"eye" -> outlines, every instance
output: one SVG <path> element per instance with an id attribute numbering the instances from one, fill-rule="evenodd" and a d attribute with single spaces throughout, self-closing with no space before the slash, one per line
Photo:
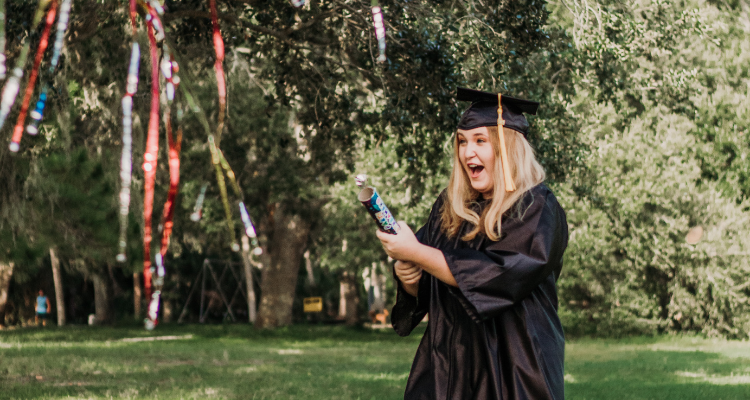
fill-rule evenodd
<path id="1" fill-rule="evenodd" d="M 467 143 L 466 139 L 462 138 L 459 138 L 458 141 L 459 145 L 462 145 Z"/>
<path id="2" fill-rule="evenodd" d="M 486 141 L 486 139 L 482 138 L 478 138 L 477 141 L 477 143 L 485 143 Z"/>

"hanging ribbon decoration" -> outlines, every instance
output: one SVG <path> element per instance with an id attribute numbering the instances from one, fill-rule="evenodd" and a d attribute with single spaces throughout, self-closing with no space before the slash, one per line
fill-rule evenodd
<path id="1" fill-rule="evenodd" d="M 239 204 L 240 214 L 245 230 L 246 235 L 251 239 L 252 244 L 255 249 L 260 249 L 257 239 L 257 235 L 248 212 L 242 199 L 243 198 L 242 191 L 237 181 L 234 173 L 221 150 L 218 150 L 218 154 L 220 159 L 220 163 L 230 181 L 232 187 L 237 197 L 240 199 Z M 256 254 L 259 254 L 256 250 Z"/>
<path id="2" fill-rule="evenodd" d="M 150 115 L 143 169 L 144 173 L 144 246 L 143 250 L 144 256 L 143 272 L 144 276 L 144 291 L 147 299 L 151 298 L 151 282 L 152 278 L 151 265 L 152 220 L 155 178 L 157 163 L 159 120 L 159 66 L 158 53 L 155 32 L 154 16 L 150 13 L 146 15 L 152 72 L 151 99 Z"/>
<path id="3" fill-rule="evenodd" d="M 305 5 L 305 0 L 291 0 L 291 2 L 294 7 L 299 8 Z"/>
<path id="4" fill-rule="evenodd" d="M 15 64 L 10 76 L 6 81 L 0 101 L 0 129 L 3 125 L 10 112 L 15 101 L 20 88 L 21 79 L 23 75 L 23 70 L 30 51 L 30 41 L 27 37 L 20 53 L 16 60 Z M 38 5 L 32 24 L 31 31 L 33 32 L 41 21 L 45 9 L 49 2 L 42 0 Z M 14 152 L 18 152 L 19 146 L 17 143 L 10 143 L 10 150 Z"/>
<path id="5" fill-rule="evenodd" d="M 170 185 L 167 198 L 163 208 L 163 212 L 162 221 L 160 225 L 160 231 L 163 233 L 160 253 L 163 258 L 166 254 L 173 225 L 174 203 L 178 190 L 180 177 L 179 170 L 180 165 L 179 156 L 181 150 L 182 136 L 182 125 L 178 127 L 177 135 L 175 140 L 172 131 L 171 110 L 175 92 L 175 88 L 179 83 L 179 77 L 175 74 L 179 71 L 178 64 L 173 59 L 170 54 L 167 46 L 165 43 L 163 47 L 164 56 L 162 62 L 162 73 L 167 82 L 165 89 L 167 101 L 165 112 L 165 123 L 166 133 L 169 150 L 169 163 Z M 178 124 L 182 122 L 182 111 L 178 109 Z"/>
<path id="6" fill-rule="evenodd" d="M 222 203 L 224 207 L 226 220 L 230 234 L 232 251 L 239 251 L 241 246 L 237 243 L 233 220 L 232 219 L 231 209 L 229 204 L 225 180 L 220 163 L 220 152 L 216 145 L 213 135 L 209 136 L 209 147 L 211 154 L 211 159 L 216 172 L 218 186 L 221 194 Z"/>
<path id="7" fill-rule="evenodd" d="M 216 58 L 214 66 L 216 75 L 218 89 L 219 103 L 218 123 L 215 136 L 209 136 L 209 144 L 212 160 L 217 177 L 217 181 L 225 211 L 226 221 L 230 233 L 231 243 L 231 247 L 233 251 L 239 251 L 240 247 L 237 241 L 230 207 L 227 194 L 226 185 L 220 164 L 218 145 L 220 141 L 223 132 L 226 109 L 226 82 L 223 67 L 223 63 L 225 55 L 224 44 L 221 34 L 215 0 L 209 0 L 213 30 L 213 41 L 215 50 Z"/>
<path id="8" fill-rule="evenodd" d="M 162 73 L 166 80 L 165 91 L 166 103 L 164 119 L 169 152 L 169 164 L 170 184 L 167 199 L 164 204 L 162 218 L 159 229 L 162 234 L 161 247 L 155 258 L 156 264 L 155 268 L 152 267 L 153 291 L 150 301 L 145 325 L 147 329 L 152 330 L 158 323 L 158 314 L 160 299 L 166 273 L 165 259 L 173 226 L 174 204 L 179 185 L 179 169 L 180 165 L 179 158 L 182 140 L 182 129 L 180 124 L 175 140 L 172 132 L 171 109 L 175 91 L 175 86 L 180 81 L 177 76 L 178 66 L 170 54 L 167 45 L 163 45 Z M 178 124 L 182 118 L 181 110 L 178 110 Z"/>
<path id="9" fill-rule="evenodd" d="M 219 107 L 218 122 L 216 134 L 216 140 L 220 141 L 224 126 L 224 121 L 226 109 L 226 83 L 223 68 L 223 63 L 225 55 L 224 44 L 221 34 L 215 0 L 209 0 L 210 6 L 213 29 L 213 40 L 216 56 L 214 67 L 215 69 L 218 89 L 219 101 Z"/>
<path id="10" fill-rule="evenodd" d="M 6 43 L 5 34 L 5 0 L 0 0 L 0 79 L 5 79 L 7 70 L 5 63 L 6 59 L 5 52 L 5 41 Z"/>
<path id="11" fill-rule="evenodd" d="M 136 21 L 137 11 L 137 0 L 129 0 L 129 14 L 131 23 L 133 39 L 134 37 L 134 40 L 137 34 L 137 25 Z"/>
<path id="12" fill-rule="evenodd" d="M 10 112 L 15 101 L 20 88 L 21 79 L 23 75 L 23 70 L 30 51 L 30 42 L 27 38 L 25 43 L 16 61 L 11 75 L 6 81 L 1 100 L 0 101 L 0 129 L 3 125 Z M 49 1 L 42 0 L 39 4 L 32 22 L 31 31 L 35 30 L 41 21 Z M 20 147 L 19 143 L 11 142 L 10 149 L 13 152 L 17 152 Z"/>
<path id="13" fill-rule="evenodd" d="M 192 221 L 197 222 L 201 220 L 202 214 L 202 208 L 208 184 L 204 183 L 202 186 L 198 197 L 197 197 L 195 205 L 190 217 Z"/>
<path id="14" fill-rule="evenodd" d="M 137 12 L 137 0 L 129 0 L 129 13 L 132 30 L 133 41 L 131 45 L 131 55 L 129 64 L 126 88 L 126 93 L 122 99 L 123 117 L 123 149 L 121 159 L 121 170 L 120 174 L 121 182 L 121 187 L 119 199 L 120 203 L 120 222 L 119 251 L 116 257 L 117 261 L 122 262 L 126 261 L 127 232 L 130 200 L 131 196 L 132 168 L 132 115 L 133 97 L 137 90 L 139 74 L 140 52 L 140 47 L 136 40 L 137 30 L 137 24 L 136 20 Z"/>
<path id="15" fill-rule="evenodd" d="M 386 60 L 385 49 L 386 51 L 386 36 L 383 16 L 381 7 L 380 8 L 377 0 L 372 0 L 372 11 L 374 27 L 377 40 L 378 43 L 379 55 L 377 59 L 378 62 L 385 62 Z"/>
<path id="16" fill-rule="evenodd" d="M 132 47 L 127 79 L 126 93 L 122 100 L 123 116 L 123 147 L 121 159 L 121 170 L 120 174 L 121 182 L 121 189 L 119 198 L 120 202 L 120 223 L 119 252 L 117 256 L 117 261 L 122 262 L 126 262 L 127 231 L 130 199 L 131 195 L 130 193 L 132 177 L 132 116 L 133 96 L 137 90 L 139 69 L 140 49 L 137 42 L 133 42 Z"/>
<path id="17" fill-rule="evenodd" d="M 178 129 L 176 138 L 173 137 L 170 116 L 171 113 L 167 112 L 166 117 L 166 127 L 169 150 L 169 162 L 170 184 L 167 199 L 164 205 L 161 227 L 162 233 L 162 238 L 160 254 L 163 258 L 165 256 L 169 245 L 169 241 L 173 226 L 174 203 L 178 190 L 180 177 L 179 170 L 180 165 L 179 156 L 181 150 L 182 134 L 182 130 L 181 125 Z"/>
<path id="18" fill-rule="evenodd" d="M 39 70 L 46 49 L 48 45 L 48 40 L 50 31 L 55 19 L 57 8 L 57 0 L 52 0 L 50 8 L 47 14 L 46 22 L 36 54 L 33 67 L 31 71 L 22 103 L 20 112 L 14 130 L 10 147 L 12 151 L 17 151 L 20 147 L 20 142 L 24 129 L 24 124 L 28 110 L 29 104 L 34 91 Z"/>
<path id="19" fill-rule="evenodd" d="M 48 71 L 48 77 L 39 96 L 35 108 L 30 114 L 32 121 L 25 130 L 31 135 L 36 135 L 38 132 L 38 127 L 41 122 L 48 97 L 48 93 L 51 87 L 50 81 L 52 80 L 58 64 L 64 41 L 64 37 L 67 27 L 72 4 L 72 0 L 63 0 L 60 10 L 57 26 L 56 36 L 53 48 L 53 54 Z"/>

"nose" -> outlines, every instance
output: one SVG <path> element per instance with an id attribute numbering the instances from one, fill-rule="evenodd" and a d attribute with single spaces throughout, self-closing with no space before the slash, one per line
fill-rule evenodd
<path id="1" fill-rule="evenodd" d="M 467 159 L 468 159 L 475 156 L 476 154 L 476 144 L 470 142 L 466 144 L 465 151 L 465 155 Z"/>

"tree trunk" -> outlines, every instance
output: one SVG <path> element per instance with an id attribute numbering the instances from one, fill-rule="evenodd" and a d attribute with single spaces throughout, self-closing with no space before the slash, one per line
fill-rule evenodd
<path id="1" fill-rule="evenodd" d="M 142 305 L 142 293 L 140 275 L 138 272 L 133 273 L 134 291 L 134 317 L 136 321 L 140 321 Z"/>
<path id="2" fill-rule="evenodd" d="M 8 297 L 8 293 L 9 287 L 13 272 L 14 266 L 14 262 L 0 262 L 0 326 L 3 326 L 5 322 L 5 311 Z"/>
<path id="3" fill-rule="evenodd" d="M 272 215 L 272 220 L 270 224 L 273 230 L 272 235 L 269 235 L 268 248 L 271 262 L 263 267 L 261 287 L 262 297 L 256 325 L 261 328 L 273 328 L 292 324 L 292 306 L 295 295 L 298 274 L 310 231 L 310 225 L 298 215 L 286 215 L 281 208 L 277 207 Z"/>
<path id="4" fill-rule="evenodd" d="M 257 318 L 256 311 L 257 310 L 256 295 L 254 288 L 254 280 L 252 268 L 253 268 L 248 236 L 242 235 L 242 259 L 243 259 L 247 293 L 248 315 L 250 324 L 255 324 Z"/>
<path id="5" fill-rule="evenodd" d="M 343 271 L 340 283 L 340 298 L 339 317 L 344 319 L 346 325 L 352 326 L 359 324 L 359 317 L 358 313 L 359 303 L 359 297 L 357 287 L 357 282 L 356 275 L 347 271 Z"/>
<path id="6" fill-rule="evenodd" d="M 101 271 L 92 275 L 94 288 L 96 323 L 99 325 L 112 323 L 110 284 L 109 286 L 108 274 L 103 271 Z"/>
<path id="7" fill-rule="evenodd" d="M 312 266 L 312 262 L 310 256 L 310 252 L 308 249 L 304 254 L 306 271 L 308 280 L 308 286 L 310 290 L 311 295 L 315 295 L 317 285 L 315 280 L 314 273 Z"/>
<path id="8" fill-rule="evenodd" d="M 59 260 L 55 253 L 54 248 L 50 247 L 49 251 L 50 255 L 55 291 L 56 305 L 58 326 L 64 326 L 66 323 L 65 304 L 64 299 L 64 293 Z"/>

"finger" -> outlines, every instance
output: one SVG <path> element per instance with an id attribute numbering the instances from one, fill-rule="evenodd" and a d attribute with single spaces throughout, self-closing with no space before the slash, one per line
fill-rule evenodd
<path id="1" fill-rule="evenodd" d="M 422 274 L 421 272 L 415 272 L 413 273 L 404 275 L 404 279 L 409 280 L 420 279 L 418 278 L 423 275 Z"/>
<path id="2" fill-rule="evenodd" d="M 399 276 L 401 276 L 405 279 L 411 279 L 417 276 L 419 276 L 421 275 L 421 271 L 411 271 L 409 272 L 403 273 Z"/>
<path id="3" fill-rule="evenodd" d="M 421 274 L 411 278 L 404 279 L 403 282 L 407 284 L 414 284 L 419 283 L 421 278 Z"/>

